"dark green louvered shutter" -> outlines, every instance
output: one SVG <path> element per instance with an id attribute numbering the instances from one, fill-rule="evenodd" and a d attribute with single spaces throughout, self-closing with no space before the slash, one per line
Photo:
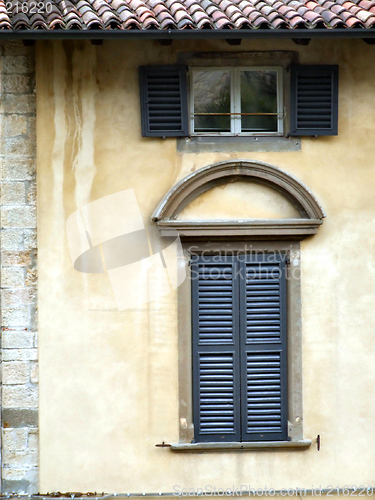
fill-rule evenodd
<path id="1" fill-rule="evenodd" d="M 146 137 L 168 137 L 188 136 L 189 132 L 187 96 L 187 67 L 180 65 L 172 66 L 144 66 L 139 68 L 141 104 L 142 135 Z"/>
<path id="2" fill-rule="evenodd" d="M 334 65 L 293 65 L 291 68 L 291 93 L 290 136 L 333 135 L 337 135 L 338 131 L 338 66 Z"/>
<path id="3" fill-rule="evenodd" d="M 239 368 L 239 311 L 238 294 L 239 290 L 236 274 L 236 260 L 232 257 L 206 257 L 195 257 L 192 261 L 192 296 L 193 320 L 193 405 L 195 436 L 196 442 L 224 442 L 240 440 L 240 391 Z"/>
<path id="4" fill-rule="evenodd" d="M 241 335 L 241 397 L 242 441 L 260 441 L 287 440 L 287 362 L 286 339 L 286 290 L 285 261 L 282 256 L 267 254 L 260 254 L 247 257 L 246 261 L 241 263 L 241 276 L 246 277 L 240 282 Z"/>

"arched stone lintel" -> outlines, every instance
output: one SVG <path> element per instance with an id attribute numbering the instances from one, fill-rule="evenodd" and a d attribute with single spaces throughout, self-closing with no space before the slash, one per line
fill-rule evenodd
<path id="1" fill-rule="evenodd" d="M 174 230 L 185 236 L 196 235 L 204 230 L 213 235 L 219 235 L 231 234 L 237 230 L 239 234 L 247 235 L 268 236 L 273 234 L 289 236 L 293 235 L 304 237 L 310 234 L 315 234 L 325 215 L 323 210 L 310 190 L 294 177 L 276 167 L 262 162 L 242 160 L 217 163 L 197 170 L 183 179 L 168 192 L 161 201 L 152 216 L 152 220 L 156 223 L 165 235 Z M 217 186 L 231 182 L 247 180 L 264 184 L 284 195 L 299 211 L 301 218 L 295 219 L 283 219 L 277 222 L 269 219 L 261 220 L 257 219 L 214 221 L 187 221 L 177 220 L 178 215 L 190 202 L 203 193 Z M 230 233 L 226 232 L 230 229 Z"/>

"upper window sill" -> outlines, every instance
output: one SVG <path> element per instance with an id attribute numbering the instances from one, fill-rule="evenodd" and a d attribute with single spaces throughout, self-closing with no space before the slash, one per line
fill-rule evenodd
<path id="1" fill-rule="evenodd" d="M 301 150 L 301 142 L 300 138 L 293 137 L 271 136 L 193 136 L 189 138 L 177 138 L 177 151 L 183 153 L 223 152 L 246 152 L 250 151 L 261 152 L 288 152 Z"/>
<path id="2" fill-rule="evenodd" d="M 178 452 L 191 452 L 198 451 L 196 452 L 213 451 L 270 451 L 280 449 L 278 450 L 284 451 L 292 449 L 296 449 L 303 450 L 309 448 L 311 445 L 311 440 L 299 440 L 297 441 L 281 441 L 259 442 L 244 442 L 240 443 L 236 442 L 216 443 L 176 443 L 171 445 L 171 450 Z"/>

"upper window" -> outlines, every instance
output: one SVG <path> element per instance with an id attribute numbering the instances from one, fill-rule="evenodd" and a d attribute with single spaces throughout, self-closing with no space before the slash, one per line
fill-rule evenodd
<path id="1" fill-rule="evenodd" d="M 142 115 L 142 135 L 149 137 L 184 137 L 204 135 L 209 136 L 278 136 L 285 135 L 296 136 L 337 135 L 338 121 L 338 67 L 329 65 L 293 65 L 289 67 L 261 66 L 231 66 L 213 67 L 174 65 L 170 66 L 144 66 L 140 68 L 141 111 Z"/>
<path id="2" fill-rule="evenodd" d="M 282 72 L 281 68 L 272 67 L 262 68 L 253 67 L 249 68 L 202 68 L 191 68 L 190 121 L 190 129 L 192 134 L 207 135 L 235 135 L 272 134 L 283 134 Z"/>

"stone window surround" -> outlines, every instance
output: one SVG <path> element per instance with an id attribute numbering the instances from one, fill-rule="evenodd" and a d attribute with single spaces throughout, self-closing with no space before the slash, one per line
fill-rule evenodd
<path id="1" fill-rule="evenodd" d="M 170 236 L 177 231 L 182 241 L 187 278 L 178 289 L 178 341 L 179 363 L 179 442 L 171 445 L 171 450 L 176 452 L 281 450 L 294 449 L 304 450 L 311 445 L 311 440 L 303 439 L 302 371 L 301 283 L 300 276 L 301 257 L 300 240 L 310 235 L 315 234 L 325 215 L 318 202 L 309 190 L 295 178 L 273 166 L 264 163 L 239 160 L 230 162 L 223 162 L 203 168 L 189 175 L 170 190 L 165 196 L 155 211 L 152 218 L 158 227 L 162 236 Z M 205 253 L 215 254 L 257 252 L 280 252 L 288 256 L 287 285 L 288 393 L 288 441 L 275 442 L 194 443 L 194 432 L 192 408 L 192 350 L 190 260 L 191 255 Z M 180 221 L 178 216 L 186 205 L 202 193 L 224 183 L 239 180 L 250 180 L 265 184 L 284 194 L 298 209 L 302 219 L 268 220 L 259 221 L 250 219 L 239 221 Z"/>
<path id="2" fill-rule="evenodd" d="M 237 51 L 235 52 L 216 52 L 182 53 L 178 54 L 177 63 L 196 68 L 201 67 L 256 67 L 277 66 L 283 68 L 283 80 L 282 84 L 283 92 L 282 98 L 284 105 L 284 132 L 283 136 L 273 134 L 260 136 L 222 136 L 218 137 L 199 135 L 195 135 L 191 137 L 177 139 L 177 151 L 181 153 L 216 152 L 269 151 L 277 152 L 288 151 L 298 151 L 302 148 L 300 139 L 295 137 L 289 138 L 287 134 L 289 127 L 289 115 L 287 111 L 290 107 L 290 82 L 289 65 L 299 63 L 298 51 Z"/>
<path id="3" fill-rule="evenodd" d="M 228 450 L 249 450 L 287 448 L 302 449 L 311 446 L 311 440 L 303 440 L 302 413 L 302 337 L 301 320 L 300 245 L 297 241 L 257 241 L 241 239 L 237 241 L 223 242 L 184 240 L 183 247 L 185 261 L 189 262 L 192 254 L 224 254 L 256 252 L 280 252 L 288 257 L 290 263 L 287 269 L 287 290 L 288 374 L 288 432 L 290 441 L 284 442 L 251 442 L 229 443 L 193 443 L 194 435 L 192 408 L 192 378 L 191 373 L 192 351 L 190 266 L 187 266 L 187 278 L 178 290 L 178 335 L 179 357 L 179 425 L 180 432 L 179 443 L 172 444 L 171 449 L 175 451 Z"/>
<path id="4" fill-rule="evenodd" d="M 240 160 L 233 160 L 216 163 L 200 169 L 187 176 L 178 183 L 165 195 L 152 215 L 152 219 L 156 224 L 162 236 L 174 236 L 177 232 L 182 237 L 226 237 L 224 238 L 249 236 L 259 239 L 271 238 L 276 239 L 284 238 L 301 240 L 305 237 L 316 233 L 325 215 L 323 210 L 314 196 L 300 181 L 280 169 L 266 163 L 258 161 Z M 202 220 L 196 221 L 182 220 L 178 218 L 183 209 L 195 198 L 214 187 L 239 180 L 257 182 L 272 188 L 283 195 L 293 204 L 300 214 L 300 218 L 294 219 L 255 219 L 233 220 Z"/>

